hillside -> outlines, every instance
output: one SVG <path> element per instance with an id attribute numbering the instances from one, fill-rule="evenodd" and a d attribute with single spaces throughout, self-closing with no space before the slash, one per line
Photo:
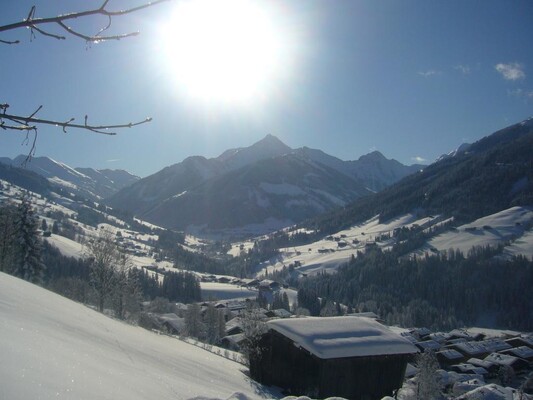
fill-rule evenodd
<path id="1" fill-rule="evenodd" d="M 13 400 L 62 398 L 83 400 L 155 398 L 159 400 L 195 398 L 227 398 L 234 394 L 240 399 L 272 398 L 277 396 L 266 388 L 250 380 L 243 372 L 243 366 L 175 339 L 160 335 L 113 320 L 86 307 L 16 278 L 0 272 L 0 329 L 2 333 L 0 374 L 2 381 L 0 388 L 0 398 Z"/>
<path id="2" fill-rule="evenodd" d="M 310 228 L 319 230 L 324 233 L 332 233 L 364 221 L 376 215 L 380 215 L 380 221 L 385 221 L 415 211 L 424 215 L 439 215 L 455 218 L 457 223 L 467 223 L 481 217 L 515 206 L 529 206 L 533 204 L 533 118 L 524 121 L 501 130 L 471 145 L 468 151 L 458 153 L 454 156 L 445 158 L 406 178 L 377 194 L 359 200 L 341 210 L 325 214 L 305 225 Z"/>
<path id="3" fill-rule="evenodd" d="M 49 181 L 52 185 L 93 201 L 99 201 L 101 198 L 110 196 L 119 190 L 137 181 L 140 178 L 122 170 L 114 170 L 106 169 L 98 170 L 91 168 L 74 168 L 61 162 L 52 159 L 48 157 L 34 157 L 26 163 L 26 156 L 20 155 L 13 159 L 5 157 L 0 157 L 0 165 L 4 165 L 33 172 Z"/>

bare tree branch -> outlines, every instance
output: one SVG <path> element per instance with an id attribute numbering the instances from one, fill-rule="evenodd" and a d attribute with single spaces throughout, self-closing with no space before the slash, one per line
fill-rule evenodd
<path id="1" fill-rule="evenodd" d="M 101 35 L 111 27 L 113 18 L 132 13 L 170 0 L 156 0 L 129 9 L 114 11 L 106 9 L 110 0 L 104 0 L 99 8 L 84 11 L 65 14 L 47 18 L 35 18 L 36 7 L 32 6 L 26 18 L 22 21 L 6 25 L 0 26 L 0 32 L 26 28 L 30 29 L 30 40 L 36 37 L 35 32 L 45 36 L 64 41 L 65 36 L 47 31 L 43 27 L 53 25 L 59 26 L 64 31 L 73 36 L 81 38 L 90 43 L 97 43 L 102 41 L 117 40 L 136 35 L 140 32 L 133 32 L 114 35 Z M 26 117 L 7 113 L 10 104 L 0 104 L 0 129 L 27 132 L 23 143 L 30 145 L 30 133 L 34 134 L 30 151 L 24 163 L 30 161 L 35 152 L 38 130 L 40 124 L 59 126 L 67 134 L 67 128 L 82 129 L 101 134 L 117 135 L 109 129 L 128 128 L 150 122 L 152 118 L 147 118 L 141 121 L 123 124 L 101 125 L 95 125 L 89 124 L 87 115 L 85 115 L 84 124 L 73 123 L 74 118 L 64 121 L 57 121 L 48 119 L 36 118 L 35 115 L 42 109 L 41 105 L 30 115 Z M 67 25 L 67 21 L 92 16 L 107 16 L 107 23 L 94 35 L 85 34 Z M 0 44 L 19 44 L 20 40 L 6 40 L 0 39 Z"/>
<path id="2" fill-rule="evenodd" d="M 89 42 L 96 42 L 112 40 L 119 40 L 124 38 L 138 35 L 140 32 L 133 32 L 122 34 L 105 36 L 101 36 L 101 33 L 107 30 L 111 25 L 112 18 L 135 12 L 170 0 L 157 0 L 128 9 L 115 11 L 106 10 L 109 0 L 105 0 L 99 8 L 85 11 L 77 12 L 46 18 L 35 18 L 35 5 L 31 8 L 27 18 L 22 21 L 2 26 L 0 26 L 0 32 L 24 28 L 29 28 L 38 32 L 43 35 L 58 39 L 65 39 L 65 36 L 58 35 L 47 32 L 36 26 L 39 25 L 54 24 L 58 25 L 69 34 L 79 37 Z M 65 24 L 65 21 L 95 15 L 101 15 L 109 17 L 108 25 L 100 30 L 96 35 L 89 35 L 79 32 Z M 12 41 L 0 40 L 0 43 L 9 44 L 15 44 L 20 41 Z"/>
<path id="3" fill-rule="evenodd" d="M 4 40 L 0 39 L 0 43 L 5 44 L 17 44 L 21 42 L 19 40 L 11 41 Z"/>
<path id="4" fill-rule="evenodd" d="M 33 131 L 37 129 L 37 124 L 41 124 L 52 125 L 62 127 L 65 134 L 67 128 L 73 128 L 82 129 L 97 133 L 109 135 L 116 135 L 116 132 L 111 132 L 107 129 L 129 128 L 150 122 L 153 119 L 149 117 L 141 121 L 122 124 L 106 125 L 91 125 L 87 123 L 87 115 L 85 118 L 85 124 L 77 124 L 71 123 L 76 119 L 72 118 L 67 121 L 58 121 L 36 118 L 32 117 L 43 107 L 41 105 L 30 117 L 24 117 L 5 113 L 0 113 L 0 128 L 5 129 L 11 129 L 25 131 Z M 4 120 L 10 121 L 21 125 L 9 125 L 5 124 Z"/>

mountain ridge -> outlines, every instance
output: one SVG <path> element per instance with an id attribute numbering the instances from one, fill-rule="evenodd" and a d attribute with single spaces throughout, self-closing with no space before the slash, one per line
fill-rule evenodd
<path id="1" fill-rule="evenodd" d="M 273 218 L 283 222 L 278 225 L 282 227 L 336 207 L 343 206 L 358 197 L 366 195 L 388 185 L 415 170 L 419 170 L 421 166 L 404 166 L 394 160 L 388 160 L 380 153 L 376 154 L 367 161 L 343 161 L 322 151 L 306 148 L 292 149 L 275 136 L 270 134 L 248 147 L 228 149 L 217 157 L 208 159 L 200 156 L 193 156 L 142 179 L 107 199 L 106 204 L 124 209 L 149 221 L 178 229 L 185 229 L 189 226 L 197 225 L 219 229 L 256 224 Z M 279 193 L 267 193 L 264 189 L 265 185 L 289 184 L 303 196 L 292 193 L 294 198 L 281 205 Z M 268 173 L 269 169 L 276 170 L 279 176 L 291 176 L 290 171 L 279 169 L 284 166 L 301 172 L 297 180 L 294 176 L 286 182 L 281 182 Z M 308 182 L 311 176 L 317 177 L 310 187 Z M 291 209 L 296 218 L 287 218 Z M 249 176 L 255 176 L 256 182 L 249 182 Z M 191 220 L 191 215 L 196 215 L 197 221 Z M 377 167 L 372 170 L 372 159 Z M 206 215 L 211 215 L 212 220 L 206 220 Z M 300 204 L 301 208 L 295 208 L 293 204 Z M 335 186 L 334 181 L 344 183 Z M 230 175 L 235 182 L 227 180 Z M 218 209 L 217 213 L 213 214 L 213 209 Z M 221 219 L 226 219 L 225 227 Z M 243 219 L 243 213 L 249 216 Z"/>
<path id="2" fill-rule="evenodd" d="M 24 169 L 35 173 L 43 177 L 53 184 L 90 199 L 94 201 L 98 201 L 115 193 L 124 187 L 134 182 L 140 178 L 124 170 L 101 169 L 101 170 L 90 168 L 74 168 L 62 162 L 53 159 L 49 157 L 33 157 L 26 163 L 27 156 L 23 155 L 19 155 L 13 159 L 6 157 L 0 157 L 0 163 L 16 167 L 24 165 Z"/>

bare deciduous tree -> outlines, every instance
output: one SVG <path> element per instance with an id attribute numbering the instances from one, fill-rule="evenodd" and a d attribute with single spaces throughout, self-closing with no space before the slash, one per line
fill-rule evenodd
<path id="1" fill-rule="evenodd" d="M 114 236 L 111 231 L 104 229 L 100 229 L 97 237 L 88 240 L 85 244 L 84 251 L 84 255 L 90 262 L 90 272 L 91 284 L 95 290 L 97 295 L 97 304 L 99 312 L 103 312 L 105 303 L 108 299 L 113 300 L 120 294 L 124 287 L 128 276 L 127 271 L 129 268 L 129 260 L 126 254 L 122 252 L 114 240 Z"/>
<path id="2" fill-rule="evenodd" d="M 124 10 L 111 11 L 107 8 L 110 0 L 106 0 L 97 8 L 83 11 L 64 14 L 51 17 L 37 18 L 35 5 L 31 8 L 26 18 L 18 22 L 0 26 L 0 32 L 10 31 L 25 28 L 30 29 L 31 39 L 38 34 L 63 41 L 70 35 L 84 40 L 88 43 L 98 43 L 103 41 L 118 40 L 138 35 L 138 31 L 106 36 L 105 32 L 111 27 L 114 18 L 139 11 L 170 0 L 157 0 Z M 42 104 L 30 115 L 21 115 L 8 112 L 9 103 L 0 103 L 0 128 L 4 130 L 14 130 L 26 133 L 26 142 L 30 141 L 30 134 L 33 133 L 32 143 L 26 161 L 30 160 L 34 153 L 38 134 L 38 125 L 52 125 L 61 127 L 65 133 L 68 128 L 75 128 L 106 135 L 115 135 L 114 129 L 128 128 L 149 122 L 152 118 L 146 118 L 141 121 L 117 124 L 96 124 L 90 123 L 86 114 L 83 123 L 74 123 L 75 119 L 71 118 L 60 121 L 43 118 L 36 118 L 36 114 L 43 108 Z M 85 19 L 94 16 L 102 16 L 107 17 L 107 23 L 94 35 L 83 33 L 68 25 L 68 21 L 79 19 Z M 4 40 L 0 38 L 0 44 L 13 45 L 20 44 L 20 40 Z M 47 29 L 52 25 L 59 27 L 62 34 L 55 33 Z"/>

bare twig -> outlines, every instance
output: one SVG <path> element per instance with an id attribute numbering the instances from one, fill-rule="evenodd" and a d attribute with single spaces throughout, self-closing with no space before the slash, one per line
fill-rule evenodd
<path id="1" fill-rule="evenodd" d="M 67 128 L 73 128 L 82 129 L 97 133 L 109 135 L 116 135 L 116 133 L 107 130 L 110 129 L 129 128 L 150 122 L 152 119 L 149 117 L 141 121 L 135 122 L 130 122 L 125 124 L 103 125 L 91 125 L 87 123 L 87 117 L 86 115 L 84 124 L 77 124 L 71 123 L 76 119 L 72 118 L 67 121 L 58 121 L 36 118 L 32 117 L 43 107 L 39 107 L 30 117 L 24 117 L 5 113 L 0 113 L 0 129 L 10 129 L 24 131 L 35 131 L 38 124 L 54 125 L 62 128 L 65 133 Z M 5 124 L 4 120 L 13 122 L 20 125 L 9 125 Z"/>
<path id="2" fill-rule="evenodd" d="M 123 34 L 104 36 L 100 34 L 105 31 L 111 26 L 112 18 L 135 12 L 170 0 L 157 0 L 128 9 L 115 11 L 106 10 L 109 0 L 105 0 L 99 8 L 85 11 L 77 12 L 46 18 L 35 18 L 35 5 L 31 8 L 26 19 L 22 21 L 6 25 L 0 26 L 0 32 L 18 29 L 26 27 L 36 31 L 43 35 L 58 39 L 65 39 L 65 36 L 63 36 L 47 32 L 38 26 L 49 24 L 55 24 L 59 26 L 68 33 L 74 36 L 79 37 L 89 42 L 96 42 L 112 40 L 119 40 L 124 38 L 138 35 L 140 32 L 132 32 Z M 107 16 L 109 20 L 107 25 L 99 31 L 96 35 L 89 35 L 79 32 L 65 24 L 65 21 L 96 15 L 100 15 Z M 0 40 L 0 43 L 9 44 L 15 44 L 20 41 L 12 41 Z"/>
<path id="3" fill-rule="evenodd" d="M 11 41 L 4 40 L 0 39 L 0 43 L 5 44 L 17 44 L 21 42 L 19 40 Z"/>

